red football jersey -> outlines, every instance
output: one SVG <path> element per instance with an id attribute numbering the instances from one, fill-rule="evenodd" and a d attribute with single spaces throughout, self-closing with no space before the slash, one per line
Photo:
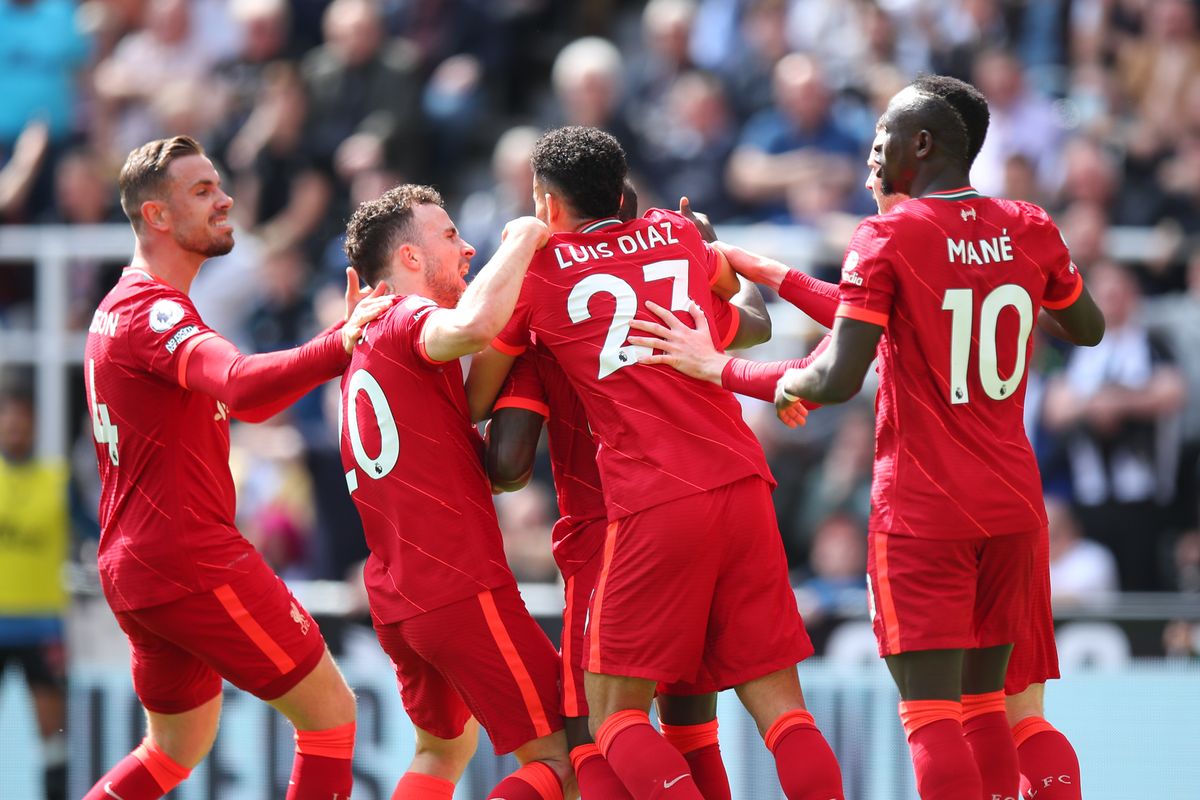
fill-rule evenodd
<path id="1" fill-rule="evenodd" d="M 682 313 L 693 300 L 714 320 L 712 285 L 716 275 L 717 256 L 687 219 L 674 212 L 651 208 L 643 218 L 623 223 L 613 217 L 592 223 L 579 233 L 556 233 L 531 262 L 515 312 L 495 345 L 515 355 L 525 350 L 531 330 L 559 362 L 582 401 L 599 444 L 598 461 L 610 521 L 671 500 L 712 489 L 754 474 L 773 481 L 759 444 L 743 420 L 739 403 L 731 393 L 713 384 L 692 379 L 668 367 L 640 365 L 637 360 L 649 351 L 626 343 L 632 317 L 659 321 L 643 304 L 648 300 Z M 714 344 L 723 345 L 714 326 Z"/>
<path id="2" fill-rule="evenodd" d="M 597 460 L 597 449 L 583 405 L 557 361 L 542 344 L 535 342 L 514 364 L 493 408 L 523 408 L 546 417 L 551 463 L 561 520 L 553 527 L 553 549 L 555 560 L 565 578 L 587 562 L 603 542 L 602 536 L 586 536 L 593 522 L 607 518 Z"/>
<path id="3" fill-rule="evenodd" d="M 393 623 L 515 581 L 505 559 L 502 540 L 483 463 L 483 441 L 470 421 L 459 360 L 442 363 L 429 360 L 421 343 L 421 328 L 439 306 L 423 297 L 409 296 L 366 327 L 341 383 L 340 446 L 348 487 L 360 514 L 370 552 L 364 571 L 373 617 L 382 624 Z"/>
<path id="4" fill-rule="evenodd" d="M 921 537 L 951 539 L 1032 531 L 1046 524 L 1040 474 L 1022 420 L 1033 327 L 1041 307 L 1062 308 L 1074 302 L 1083 286 L 1058 229 L 1043 210 L 1032 204 L 984 197 L 969 188 L 912 199 L 861 223 L 851 240 L 843 266 L 837 315 L 887 326 L 880 344 L 871 529 Z"/>
<path id="5" fill-rule="evenodd" d="M 114 611 L 148 607 L 217 587 L 243 571 L 243 560 L 254 548 L 234 527 L 235 491 L 229 467 L 229 425 L 225 406 L 209 396 L 185 388 L 188 358 L 197 343 L 216 335 L 204 324 L 188 296 L 141 270 L 127 269 L 96 310 L 85 348 L 85 383 L 101 480 L 99 564 L 103 589 Z"/>

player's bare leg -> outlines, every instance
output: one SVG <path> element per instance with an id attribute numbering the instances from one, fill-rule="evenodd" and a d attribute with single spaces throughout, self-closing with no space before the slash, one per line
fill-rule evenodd
<path id="1" fill-rule="evenodd" d="M 352 784 L 351 764 L 355 737 L 355 699 L 327 649 L 317 666 L 288 692 L 268 702 L 290 720 L 296 729 L 296 752 L 286 800 L 327 800 L 331 797 L 349 796 Z"/>
<path id="2" fill-rule="evenodd" d="M 841 800 L 843 793 L 840 769 L 835 756 L 807 710 L 795 666 L 776 671 L 738 686 L 736 690 L 740 700 L 754 719 L 767 747 L 773 754 L 782 788 L 789 800 Z"/>
<path id="3" fill-rule="evenodd" d="M 1022 774 L 1022 792 L 1028 787 L 1036 791 L 1038 797 L 1048 800 L 1081 800 L 1080 771 L 1077 754 L 1065 736 L 1046 721 L 1044 714 L 1044 683 L 1033 683 L 1022 692 L 1006 697 L 1007 716 L 1017 752 Z"/>
<path id="4" fill-rule="evenodd" d="M 728 778 L 720 751 L 716 713 L 717 696 L 715 692 L 696 695 L 677 695 L 660 692 L 655 698 L 663 736 L 683 754 L 699 790 L 706 800 L 730 800 L 731 794 Z"/>
<path id="5" fill-rule="evenodd" d="M 964 655 L 962 684 L 963 728 L 965 738 L 974 756 L 982 780 L 984 796 L 1017 799 L 1019 795 L 1020 771 L 1017 752 L 1008 724 L 1003 687 L 1013 645 L 1004 645 L 988 648 L 967 650 Z"/>
<path id="6" fill-rule="evenodd" d="M 630 794 L 637 800 L 667 797 L 683 800 L 703 800 L 683 756 L 655 730 L 649 721 L 647 713 L 654 695 L 657 682 L 645 679 L 585 672 L 585 688 L 590 712 L 589 727 L 601 752 Z"/>
<path id="7" fill-rule="evenodd" d="M 414 757 L 407 770 L 398 783 L 392 795 L 392 800 L 451 800 L 455 786 L 465 770 L 477 748 L 478 738 L 478 722 L 473 718 L 468 718 L 462 734 L 452 739 L 441 738 L 416 726 L 416 745 Z"/>
<path id="8" fill-rule="evenodd" d="M 567 748 L 567 740 L 564 731 L 557 731 L 551 734 L 532 740 L 517 748 L 513 754 L 521 765 L 519 769 L 502 780 L 488 796 L 512 800 L 561 800 L 565 797 L 571 799 L 578 797 L 578 791 Z"/>
<path id="9" fill-rule="evenodd" d="M 196 708 L 181 713 L 169 714 L 147 711 L 148 733 L 142 744 L 105 774 L 85 796 L 82 800 L 155 800 L 168 793 L 188 776 L 190 772 L 209 752 L 216 737 L 223 696 L 219 694 Z"/>
<path id="10" fill-rule="evenodd" d="M 908 652 L 884 657 L 901 696 L 899 710 L 911 751 L 919 794 L 922 800 L 950 800 L 982 796 L 982 780 L 961 727 L 964 649 L 947 649 Z M 1003 671 L 998 685 L 1003 685 Z"/>

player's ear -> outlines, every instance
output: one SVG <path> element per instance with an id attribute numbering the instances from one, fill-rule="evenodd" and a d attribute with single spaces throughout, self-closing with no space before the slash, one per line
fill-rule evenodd
<path id="1" fill-rule="evenodd" d="M 155 230 L 164 231 L 167 227 L 167 211 L 164 203 L 152 200 L 147 200 L 142 203 L 139 210 L 143 221 L 146 226 Z"/>
<path id="2" fill-rule="evenodd" d="M 421 271 L 422 267 L 419 250 L 412 243 L 403 243 L 393 251 L 392 260 L 392 266 L 397 274 L 403 274 L 403 271 Z"/>
<path id="3" fill-rule="evenodd" d="M 926 158 L 930 155 L 933 145 L 933 135 L 927 130 L 921 129 L 916 136 L 916 144 L 915 153 L 918 158 Z"/>
<path id="4" fill-rule="evenodd" d="M 551 226 L 560 221 L 562 217 L 564 210 L 562 203 L 556 195 L 550 192 L 545 192 L 544 197 L 547 218 L 546 223 Z"/>

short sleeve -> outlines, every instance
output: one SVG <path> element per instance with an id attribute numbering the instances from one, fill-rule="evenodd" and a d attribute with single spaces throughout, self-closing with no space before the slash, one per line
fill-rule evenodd
<path id="1" fill-rule="evenodd" d="M 1074 303 L 1082 292 L 1084 283 L 1078 269 L 1072 262 L 1066 242 L 1053 222 L 1046 218 L 1039 227 L 1041 231 L 1041 243 L 1036 251 L 1043 255 L 1042 267 L 1046 276 L 1046 284 L 1041 303 L 1044 307 L 1054 310 L 1066 308 Z"/>
<path id="2" fill-rule="evenodd" d="M 417 295 L 410 295 L 397 306 L 397 314 L 394 318 L 394 335 L 398 337 L 400 345 L 411 351 L 416 357 L 419 363 L 434 367 L 447 363 L 430 358 L 426 350 L 422 338 L 423 329 L 429 318 L 441 308 L 433 301 Z"/>
<path id="3" fill-rule="evenodd" d="M 546 418 L 550 416 L 546 393 L 531 352 L 527 351 L 514 362 L 503 387 L 492 409 L 519 408 L 531 411 Z"/>
<path id="4" fill-rule="evenodd" d="M 887 225 L 876 217 L 860 223 L 852 238 L 845 255 L 839 287 L 839 304 L 834 316 L 850 318 L 886 328 L 894 300 L 896 280 L 895 263 L 889 245 L 893 235 Z"/>
<path id="5" fill-rule="evenodd" d="M 713 322 L 711 326 L 714 337 L 714 344 L 724 352 L 736 336 L 740 327 L 740 313 L 737 307 L 728 301 L 713 294 L 712 299 Z"/>
<path id="6" fill-rule="evenodd" d="M 492 342 L 492 348 L 512 356 L 519 356 L 528 348 L 530 341 L 529 329 L 531 301 L 529 295 L 530 282 L 527 280 L 513 313 L 506 325 Z"/>
<path id="7" fill-rule="evenodd" d="M 134 305 L 133 316 L 126 330 L 130 356 L 134 364 L 164 379 L 185 387 L 188 362 L 192 352 L 199 343 L 218 335 L 203 322 L 191 301 L 187 296 L 164 285 L 156 284 L 144 293 Z"/>

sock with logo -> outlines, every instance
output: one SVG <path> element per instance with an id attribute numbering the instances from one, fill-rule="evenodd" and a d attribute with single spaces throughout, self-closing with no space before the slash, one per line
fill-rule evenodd
<path id="1" fill-rule="evenodd" d="M 100 779 L 85 796 L 83 800 L 154 800 L 162 797 L 189 776 L 190 770 L 177 763 L 157 747 L 147 736 L 141 744 Z"/>
<path id="2" fill-rule="evenodd" d="M 295 731 L 296 750 L 286 800 L 349 800 L 353 783 L 352 762 L 356 726 L 353 721 L 343 725 L 320 731 Z"/>
<path id="3" fill-rule="evenodd" d="M 1077 754 L 1066 737 L 1042 717 L 1029 717 L 1022 720 L 1012 727 L 1012 735 L 1017 751 L 1022 772 L 1037 800 L 1081 800 L 1080 771 Z"/>
<path id="4" fill-rule="evenodd" d="M 698 789 L 706 800 L 731 800 L 731 792 L 719 745 L 717 719 L 693 725 L 675 725 L 661 724 L 662 735 L 684 756 Z"/>
<path id="5" fill-rule="evenodd" d="M 840 768 L 834 754 L 816 725 L 811 713 L 801 708 L 782 713 L 764 734 L 765 744 L 774 757 L 781 786 L 788 800 L 842 800 L 843 792 Z"/>
<path id="6" fill-rule="evenodd" d="M 1015 745 L 1008 724 L 1003 690 L 989 693 L 962 696 L 963 717 L 962 724 L 965 738 L 973 755 L 981 777 L 984 797 L 1000 800 L 1018 800 L 1020 788 L 1020 772 Z"/>
<path id="7" fill-rule="evenodd" d="M 608 763 L 635 800 L 653 800 L 660 797 L 675 800 L 703 800 L 683 756 L 653 728 L 645 711 L 623 710 L 608 717 L 597 732 L 597 744 Z"/>
<path id="8" fill-rule="evenodd" d="M 508 800 L 563 800 L 563 788 L 558 774 L 547 764 L 537 761 L 531 761 L 506 777 L 492 789 L 487 797 Z"/>
<path id="9" fill-rule="evenodd" d="M 938 700 L 901 701 L 899 705 L 900 718 L 904 727 L 910 747 L 918 791 L 922 800 L 959 800 L 982 797 L 982 780 L 964 735 L 961 721 L 962 705 L 960 701 Z"/>
<path id="10" fill-rule="evenodd" d="M 455 784 L 448 780 L 435 776 L 410 771 L 405 773 L 398 782 L 390 800 L 452 800 L 455 789 Z"/>
<path id="11" fill-rule="evenodd" d="M 593 743 L 587 743 L 571 749 L 570 756 L 581 795 L 589 800 L 632 800 L 631 796 L 602 755 L 597 745 Z"/>

